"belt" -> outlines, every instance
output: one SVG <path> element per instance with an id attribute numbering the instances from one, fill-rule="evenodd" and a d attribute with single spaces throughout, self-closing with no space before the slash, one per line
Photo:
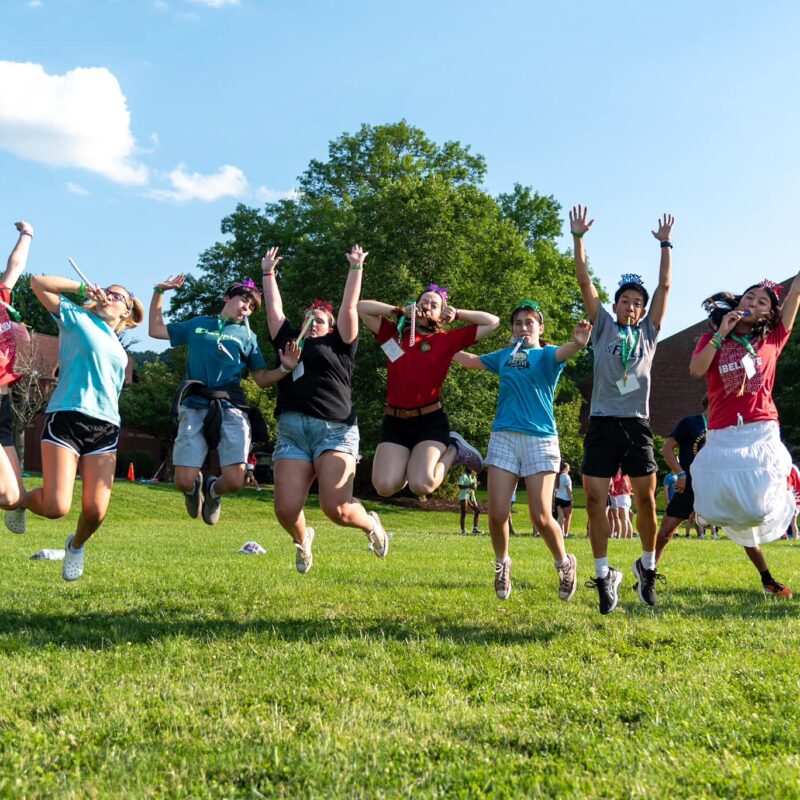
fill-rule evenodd
<path id="1" fill-rule="evenodd" d="M 398 409 L 385 404 L 384 411 L 385 414 L 399 419 L 406 419 L 426 415 L 442 409 L 442 405 L 441 400 L 422 407 L 414 409 Z"/>

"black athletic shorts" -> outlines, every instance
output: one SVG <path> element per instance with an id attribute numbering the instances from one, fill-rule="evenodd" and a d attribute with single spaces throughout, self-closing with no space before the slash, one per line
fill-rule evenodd
<path id="1" fill-rule="evenodd" d="M 422 441 L 433 441 L 448 445 L 449 441 L 449 422 L 446 414 L 442 408 L 431 413 L 420 416 L 402 419 L 385 414 L 382 424 L 379 443 L 388 442 L 400 445 L 410 450 Z"/>
<path id="2" fill-rule="evenodd" d="M 614 417 L 599 417 L 595 416 L 590 418 L 588 431 L 584 439 L 584 456 L 581 470 L 583 474 L 593 477 L 612 478 L 619 469 L 630 477 L 642 477 L 656 472 L 657 468 L 653 448 L 653 435 L 648 421 L 640 418 Z"/>
<path id="3" fill-rule="evenodd" d="M 560 498 L 556 497 L 554 501 L 554 506 L 556 509 L 561 508 L 572 508 L 572 501 L 568 500 L 564 500 Z"/>
<path id="4" fill-rule="evenodd" d="M 13 424 L 13 416 L 10 393 L 5 395 L 0 395 L 0 446 L 14 446 Z"/>
<path id="5" fill-rule="evenodd" d="M 667 516 L 682 520 L 688 519 L 691 515 L 694 509 L 694 498 L 691 477 L 687 471 L 685 488 L 682 493 L 676 492 L 668 504 L 665 513 Z"/>
<path id="6" fill-rule="evenodd" d="M 115 454 L 117 450 L 120 428 L 112 423 L 85 415 L 76 411 L 60 411 L 47 414 L 41 441 L 50 443 L 68 449 L 80 457 L 110 453 Z"/>

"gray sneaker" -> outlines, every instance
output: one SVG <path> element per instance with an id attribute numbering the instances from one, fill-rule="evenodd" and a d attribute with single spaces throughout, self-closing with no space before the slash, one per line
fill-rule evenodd
<path id="1" fill-rule="evenodd" d="M 577 561 L 574 555 L 568 553 L 567 556 L 568 565 L 558 569 L 559 581 L 558 593 L 561 600 L 566 602 L 572 598 L 577 588 Z"/>
<path id="2" fill-rule="evenodd" d="M 454 447 L 456 451 L 456 458 L 454 463 L 470 467 L 477 475 L 483 468 L 483 460 L 479 451 L 471 445 L 458 433 L 451 431 L 449 434 L 449 441 Z"/>
<path id="3" fill-rule="evenodd" d="M 202 507 L 202 517 L 204 522 L 209 525 L 215 525 L 219 522 L 221 510 L 222 496 L 212 497 L 211 492 L 212 488 L 217 482 L 218 478 L 215 476 L 209 476 L 204 480 L 203 489 L 204 499 Z"/>
<path id="4" fill-rule="evenodd" d="M 84 569 L 84 547 L 79 550 L 72 550 L 71 545 L 75 535 L 71 535 L 66 539 L 65 550 L 65 556 L 62 565 L 62 578 L 66 581 L 76 581 L 82 576 Z"/>
<path id="5" fill-rule="evenodd" d="M 204 498 L 203 489 L 203 475 L 199 472 L 192 491 L 184 494 L 185 503 L 187 512 L 191 518 L 196 519 L 200 518 L 202 511 Z"/>
<path id="6" fill-rule="evenodd" d="M 495 590 L 497 598 L 505 601 L 510 596 L 512 589 L 510 578 L 511 565 L 512 563 L 510 558 L 506 558 L 502 563 L 497 561 L 493 562 L 495 573 Z"/>
<path id="7" fill-rule="evenodd" d="M 369 543 L 369 547 L 380 559 L 385 559 L 388 553 L 389 547 L 389 538 L 384 529 L 377 513 L 373 511 L 367 512 L 374 522 L 374 526 L 372 531 L 366 534 Z"/>
<path id="8" fill-rule="evenodd" d="M 312 547 L 315 535 L 314 529 L 307 526 L 303 543 L 299 543 L 295 542 L 296 551 L 296 569 L 302 574 L 307 573 L 311 568 L 313 564 L 313 560 Z"/>
<path id="9" fill-rule="evenodd" d="M 15 509 L 4 512 L 4 522 L 7 529 L 16 534 L 24 534 L 26 531 L 26 509 Z"/>

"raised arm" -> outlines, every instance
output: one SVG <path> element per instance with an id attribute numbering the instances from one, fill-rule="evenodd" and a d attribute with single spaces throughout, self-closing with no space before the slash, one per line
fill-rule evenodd
<path id="1" fill-rule="evenodd" d="M 671 287 L 672 247 L 670 239 L 675 217 L 665 213 L 659 221 L 658 231 L 651 231 L 653 235 L 661 244 L 661 252 L 658 285 L 653 295 L 649 312 L 650 319 L 656 329 L 659 331 L 666 311 L 668 294 Z"/>
<path id="2" fill-rule="evenodd" d="M 498 317 L 487 312 L 473 310 L 459 309 L 449 305 L 443 310 L 442 319 L 445 323 L 450 323 L 456 320 L 472 324 L 477 325 L 478 329 L 476 333 L 476 341 L 481 340 L 496 330 L 500 321 Z"/>
<path id="3" fill-rule="evenodd" d="M 31 288 L 37 298 L 47 311 L 56 315 L 60 312 L 61 294 L 78 294 L 83 286 L 85 291 L 88 296 L 101 302 L 105 302 L 105 297 L 99 286 L 87 287 L 79 281 L 58 276 L 33 275 L 30 280 Z"/>
<path id="4" fill-rule="evenodd" d="M 476 369 L 485 370 L 486 368 L 479 356 L 465 351 L 460 351 L 453 356 L 453 361 L 465 368 L 470 369 Z"/>
<path id="5" fill-rule="evenodd" d="M 263 296 L 270 337 L 274 340 L 285 319 L 282 302 L 275 275 L 275 269 L 282 259 L 278 254 L 278 247 L 273 247 L 268 250 L 261 263 L 262 269 Z"/>
<path id="6" fill-rule="evenodd" d="M 13 289 L 20 276 L 24 271 L 26 266 L 31 242 L 34 234 L 32 225 L 25 221 L 17 221 L 15 226 L 19 233 L 19 238 L 8 259 L 6 270 L 0 278 L 0 286 L 10 289 Z"/>
<path id="7" fill-rule="evenodd" d="M 350 266 L 341 304 L 337 319 L 339 334 L 343 341 L 349 344 L 358 337 L 358 319 L 357 306 L 361 291 L 363 266 L 368 253 L 363 251 L 360 245 L 356 245 L 345 255 Z"/>
<path id="8" fill-rule="evenodd" d="M 781 308 L 781 319 L 784 326 L 787 330 L 791 330 L 793 326 L 800 304 L 800 272 L 795 277 L 783 302 Z"/>
<path id="9" fill-rule="evenodd" d="M 185 281 L 185 276 L 181 274 L 174 278 L 170 275 L 167 280 L 161 282 L 154 285 L 154 290 L 149 309 L 149 325 L 148 332 L 151 337 L 156 339 L 169 340 L 169 335 L 168 330 L 163 318 L 163 296 L 166 291 L 175 290 L 181 288 Z"/>
<path id="10" fill-rule="evenodd" d="M 578 205 L 569 212 L 570 229 L 573 237 L 573 244 L 576 275 L 586 312 L 592 324 L 595 322 L 601 302 L 598 292 L 591 279 L 586 259 L 583 237 L 590 229 L 594 222 L 593 219 L 587 222 L 588 208 Z"/>
<path id="11" fill-rule="evenodd" d="M 577 354 L 579 351 L 587 346 L 591 335 L 592 326 L 588 321 L 580 320 L 574 328 L 571 341 L 558 347 L 555 354 L 556 360 L 560 363 L 567 360 Z"/>
<path id="12" fill-rule="evenodd" d="M 362 300 L 357 303 L 357 311 L 358 315 L 372 333 L 378 334 L 380 323 L 382 317 L 392 318 L 393 313 L 396 307 L 392 305 L 376 301 L 366 300 Z"/>
<path id="13" fill-rule="evenodd" d="M 253 371 L 251 374 L 257 385 L 261 388 L 266 388 L 277 383 L 287 375 L 291 374 L 299 361 L 301 355 L 301 351 L 296 341 L 289 341 L 286 346 L 285 351 L 278 350 L 281 363 L 278 367 L 272 370 L 264 369 Z"/>

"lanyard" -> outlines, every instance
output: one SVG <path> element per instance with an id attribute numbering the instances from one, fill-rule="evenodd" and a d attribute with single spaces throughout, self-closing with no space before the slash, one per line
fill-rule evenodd
<path id="1" fill-rule="evenodd" d="M 735 341 L 744 346 L 751 357 L 755 360 L 756 358 L 756 353 L 750 341 L 745 337 L 741 337 L 735 334 L 730 334 L 730 338 Z"/>
<path id="2" fill-rule="evenodd" d="M 217 319 L 218 324 L 217 341 L 217 347 L 218 351 L 223 353 L 228 356 L 233 361 L 234 357 L 222 342 L 222 337 L 223 331 L 228 324 L 223 319 L 222 315 L 219 315 Z"/>
<path id="3" fill-rule="evenodd" d="M 619 329 L 620 343 L 620 350 L 621 360 L 625 376 L 627 376 L 628 366 L 631 356 L 635 354 L 638 348 L 640 333 L 639 329 L 625 326 L 623 335 L 623 329 Z"/>

